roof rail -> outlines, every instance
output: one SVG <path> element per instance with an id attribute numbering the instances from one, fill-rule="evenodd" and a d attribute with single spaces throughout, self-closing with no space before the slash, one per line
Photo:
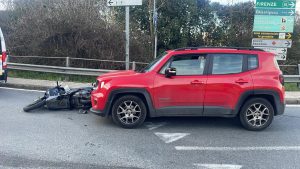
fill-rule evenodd
<path id="1" fill-rule="evenodd" d="M 246 50 L 259 51 L 263 51 L 265 50 L 251 47 L 216 47 L 205 46 L 201 47 L 188 47 L 176 49 L 173 51 L 178 51 L 191 50 L 206 49 L 210 48 L 217 49 L 231 49 L 242 50 Z"/>

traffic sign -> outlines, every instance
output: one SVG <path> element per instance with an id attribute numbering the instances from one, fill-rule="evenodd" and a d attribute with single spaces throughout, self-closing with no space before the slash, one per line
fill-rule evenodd
<path id="1" fill-rule="evenodd" d="M 295 18 L 294 16 L 278 16 L 260 15 L 255 15 L 254 26 L 253 31 L 262 32 L 283 32 L 287 33 L 289 32 L 293 32 L 294 28 L 294 24 Z"/>
<path id="2" fill-rule="evenodd" d="M 253 32 L 253 38 L 264 39 L 292 39 L 293 35 L 292 33 L 287 33 L 271 32 Z"/>
<path id="3" fill-rule="evenodd" d="M 253 40 L 252 38 L 252 46 L 257 47 L 267 47 L 284 48 L 291 48 L 292 44 L 292 40 L 278 40 L 274 39 L 276 40 L 266 39 L 258 39 L 254 38 Z"/>
<path id="4" fill-rule="evenodd" d="M 295 13 L 295 9 L 282 9 L 266 8 L 257 8 L 255 14 L 256 15 L 265 15 L 280 16 L 295 16 L 296 12 Z"/>
<path id="5" fill-rule="evenodd" d="M 287 48 L 277 48 L 261 47 L 255 47 L 261 49 L 262 49 L 268 52 L 274 53 L 276 57 L 277 60 L 286 60 L 287 56 Z"/>
<path id="6" fill-rule="evenodd" d="M 260 15 L 256 15 L 255 18 L 255 23 L 258 24 L 276 24 L 274 25 L 279 24 L 292 24 L 290 25 L 294 24 L 295 18 L 294 16 L 276 16 L 270 15 L 272 16 Z"/>
<path id="7" fill-rule="evenodd" d="M 292 9 L 296 7 L 296 0 L 276 0 L 278 1 L 274 0 L 256 0 L 256 6 L 257 8 L 261 7 L 266 8 L 264 7 L 271 8 L 285 8 Z"/>
<path id="8" fill-rule="evenodd" d="M 107 5 L 110 6 L 133 6 L 142 5 L 142 0 L 107 0 Z"/>

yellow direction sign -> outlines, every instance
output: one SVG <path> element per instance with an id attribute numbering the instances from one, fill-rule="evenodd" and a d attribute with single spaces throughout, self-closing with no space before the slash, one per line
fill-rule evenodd
<path id="1" fill-rule="evenodd" d="M 262 39 L 288 39 L 286 40 L 292 39 L 293 35 L 292 33 L 288 33 L 272 32 L 253 32 L 253 38 Z"/>

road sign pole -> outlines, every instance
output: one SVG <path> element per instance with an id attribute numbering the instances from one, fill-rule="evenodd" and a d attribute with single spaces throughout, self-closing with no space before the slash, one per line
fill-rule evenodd
<path id="1" fill-rule="evenodd" d="M 126 41 L 125 48 L 125 54 L 126 70 L 129 70 L 130 68 L 130 6 L 133 6 L 142 5 L 142 0 L 107 0 L 107 6 L 125 6 L 126 13 L 125 16 L 125 37 Z"/>
<path id="2" fill-rule="evenodd" d="M 126 48 L 125 46 L 126 50 L 126 70 L 129 70 L 130 60 L 129 50 L 130 44 L 130 38 L 129 36 L 130 32 L 129 28 L 130 18 L 129 20 L 130 14 L 130 7 L 128 6 L 124 7 L 126 8 L 126 14 L 125 19 L 126 23 L 125 27 L 126 41 Z"/>
<path id="3" fill-rule="evenodd" d="M 154 49 L 154 58 L 158 57 L 157 56 L 157 40 L 158 42 L 157 35 L 157 17 L 156 4 L 156 0 L 154 0 L 153 5 L 154 5 L 153 12 L 154 28 L 155 26 L 154 31 L 155 36 Z"/>
<path id="4" fill-rule="evenodd" d="M 298 70 L 300 76 L 300 64 L 298 64 Z M 300 88 L 300 83 L 297 83 L 298 88 Z"/>

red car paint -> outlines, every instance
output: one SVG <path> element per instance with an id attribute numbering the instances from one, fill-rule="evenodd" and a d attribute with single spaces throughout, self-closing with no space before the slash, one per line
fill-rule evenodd
<path id="1" fill-rule="evenodd" d="M 101 75 L 97 79 L 99 87 L 92 92 L 92 105 L 94 110 L 102 111 L 105 109 L 110 112 L 109 97 L 111 92 L 118 89 L 142 88 L 148 92 L 151 98 L 154 110 L 158 110 L 170 107 L 182 107 L 186 106 L 191 107 L 204 107 L 203 111 L 202 115 L 210 115 L 205 107 L 219 107 L 234 111 L 239 104 L 244 104 L 241 101 L 242 95 L 248 91 L 261 90 L 266 90 L 275 92 L 279 97 L 280 103 L 284 104 L 285 89 L 280 80 L 281 72 L 274 62 L 274 54 L 269 53 L 262 51 L 242 49 L 207 48 L 191 49 L 187 48 L 182 50 L 176 50 L 168 51 L 155 65 L 151 70 L 146 72 L 122 71 L 113 72 Z M 199 75 L 173 76 L 169 78 L 159 72 L 162 68 L 173 56 L 182 55 L 188 55 L 191 54 L 203 54 L 207 55 L 206 60 L 208 60 L 210 54 L 230 54 L 253 55 L 258 57 L 258 67 L 252 70 L 247 70 L 243 72 L 239 73 L 216 75 L 209 74 Z M 157 113 L 155 116 L 164 116 Z M 101 87 L 101 82 L 103 86 Z"/>

